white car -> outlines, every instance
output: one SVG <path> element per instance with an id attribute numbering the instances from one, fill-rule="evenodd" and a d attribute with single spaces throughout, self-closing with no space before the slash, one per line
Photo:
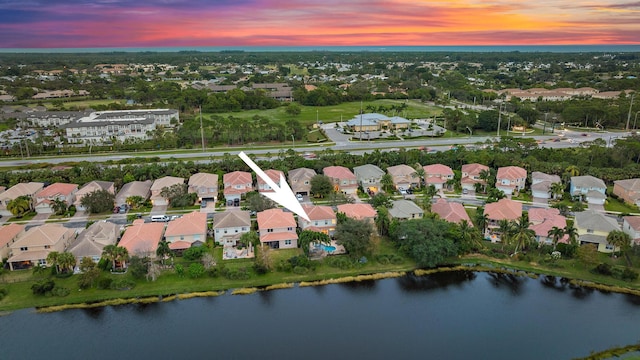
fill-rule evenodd
<path id="1" fill-rule="evenodd" d="M 296 194 L 296 199 L 300 202 L 304 201 L 303 200 L 303 196 L 300 194 Z"/>

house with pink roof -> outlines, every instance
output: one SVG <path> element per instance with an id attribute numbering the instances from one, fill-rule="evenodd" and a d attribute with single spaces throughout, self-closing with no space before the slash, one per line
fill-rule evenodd
<path id="1" fill-rule="evenodd" d="M 165 239 L 169 244 L 170 249 L 175 250 L 184 250 L 194 246 L 200 246 L 206 243 L 207 229 L 207 214 L 197 211 L 195 211 L 168 222 L 164 235 Z"/>
<path id="2" fill-rule="evenodd" d="M 298 221 L 299 227 L 303 230 L 309 230 L 323 233 L 330 236 L 333 236 L 336 227 L 337 221 L 336 215 L 330 206 L 318 206 L 306 204 L 302 206 L 311 221 L 301 218 L 303 217 L 298 217 Z"/>
<path id="3" fill-rule="evenodd" d="M 511 195 L 524 189 L 526 181 L 527 175 L 527 171 L 521 167 L 513 166 L 507 166 L 498 168 L 496 179 L 496 188 L 502 191 L 507 195 Z"/>
<path id="4" fill-rule="evenodd" d="M 11 253 L 10 245 L 15 241 L 17 237 L 24 233 L 25 229 L 25 225 L 15 224 L 17 223 L 12 223 L 7 225 L 0 227 L 0 262 L 8 259 Z"/>
<path id="5" fill-rule="evenodd" d="M 284 180 L 284 173 L 279 170 L 270 169 L 266 169 L 268 170 L 264 170 L 265 174 L 277 185 L 280 186 L 281 176 Z M 257 186 L 258 192 L 274 192 L 274 190 L 261 178 L 257 176 Z"/>
<path id="6" fill-rule="evenodd" d="M 566 228 L 566 218 L 560 214 L 559 210 L 555 208 L 530 208 L 528 212 L 529 220 L 531 224 L 529 228 L 535 232 L 535 238 L 538 243 L 551 244 L 553 243 L 553 238 L 548 236 L 549 231 L 554 227 L 562 229 Z M 568 242 L 568 235 L 564 235 L 558 242 Z"/>
<path id="7" fill-rule="evenodd" d="M 474 191 L 476 184 L 480 184 L 486 187 L 486 181 L 482 180 L 480 174 L 484 171 L 488 171 L 490 170 L 488 166 L 476 163 L 472 163 L 470 164 L 466 164 L 461 166 L 461 188 L 470 191 Z"/>
<path id="8" fill-rule="evenodd" d="M 40 214 L 49 214 L 53 212 L 51 205 L 55 200 L 63 200 L 68 206 L 72 205 L 75 200 L 75 194 L 78 190 L 78 184 L 58 183 L 54 183 L 39 191 L 35 196 L 35 210 Z"/>
<path id="9" fill-rule="evenodd" d="M 623 223 L 622 230 L 626 233 L 630 235 L 636 245 L 640 245 L 640 216 L 623 216 Z"/>
<path id="10" fill-rule="evenodd" d="M 376 211 L 370 204 L 364 203 L 356 203 L 354 204 L 343 204 L 337 206 L 337 211 L 345 214 L 349 218 L 360 220 L 369 220 L 374 221 L 377 215 Z"/>
<path id="11" fill-rule="evenodd" d="M 500 220 L 516 221 L 522 214 L 522 204 L 518 202 L 506 198 L 502 198 L 497 202 L 486 204 L 484 212 L 488 219 L 487 230 L 486 236 L 493 242 L 500 241 L 499 233 L 497 231 Z"/>
<path id="12" fill-rule="evenodd" d="M 253 182 L 251 173 L 247 172 L 239 171 L 235 171 L 223 175 L 223 192 L 228 205 L 230 202 L 232 206 L 235 201 L 239 202 L 242 196 L 247 193 L 254 190 L 253 186 Z"/>
<path id="13" fill-rule="evenodd" d="M 441 164 L 433 164 L 431 165 L 427 165 L 423 167 L 425 174 L 425 182 L 426 186 L 434 185 L 436 189 L 440 190 L 447 187 L 446 182 L 454 179 L 454 174 L 453 170 L 449 167 L 445 165 Z"/>
<path id="14" fill-rule="evenodd" d="M 449 202 L 445 199 L 439 198 L 436 203 L 432 204 L 431 212 L 436 213 L 443 220 L 453 223 L 460 224 L 464 220 L 466 220 L 470 226 L 474 226 L 468 214 L 465 210 L 463 204 L 456 202 Z"/>
<path id="15" fill-rule="evenodd" d="M 131 226 L 126 229 L 118 245 L 126 248 L 130 256 L 134 256 L 155 258 L 158 245 L 162 239 L 165 228 L 165 224 L 161 222 L 155 222 L 145 223 L 144 219 L 136 219 Z"/>
<path id="16" fill-rule="evenodd" d="M 348 195 L 356 195 L 358 186 L 357 179 L 355 175 L 352 171 L 345 167 L 341 166 L 331 166 L 323 168 L 323 174 L 331 179 L 331 180 L 334 185 L 334 190 L 337 192 L 342 192 Z"/>
<path id="17" fill-rule="evenodd" d="M 169 188 L 175 185 L 185 184 L 185 179 L 180 177 L 165 176 L 154 181 L 150 188 L 151 194 L 150 200 L 154 206 L 160 206 L 169 205 L 169 199 L 162 196 L 162 192 L 165 188 Z"/>
<path id="18" fill-rule="evenodd" d="M 279 209 L 270 209 L 257 213 L 258 232 L 261 244 L 268 246 L 273 249 L 297 248 L 297 243 L 298 237 L 296 231 L 296 222 L 294 218 L 293 213 L 284 211 Z"/>
<path id="19" fill-rule="evenodd" d="M 406 189 L 417 187 L 419 186 L 422 180 L 418 177 L 415 169 L 405 164 L 400 165 L 387 167 L 387 173 L 391 175 L 393 179 L 393 182 L 396 188 L 397 189 L 401 188 Z"/>

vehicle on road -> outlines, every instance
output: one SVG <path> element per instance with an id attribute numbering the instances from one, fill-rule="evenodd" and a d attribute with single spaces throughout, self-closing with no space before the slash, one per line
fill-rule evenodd
<path id="1" fill-rule="evenodd" d="M 151 217 L 151 221 L 154 222 L 167 222 L 171 219 L 166 215 L 152 215 Z"/>

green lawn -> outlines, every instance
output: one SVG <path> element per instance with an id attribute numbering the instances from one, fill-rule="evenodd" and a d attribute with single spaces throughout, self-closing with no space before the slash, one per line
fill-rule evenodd
<path id="1" fill-rule="evenodd" d="M 639 209 L 635 206 L 627 204 L 617 199 L 612 197 L 608 197 L 604 207 L 606 211 L 610 211 L 624 213 L 640 213 Z"/>

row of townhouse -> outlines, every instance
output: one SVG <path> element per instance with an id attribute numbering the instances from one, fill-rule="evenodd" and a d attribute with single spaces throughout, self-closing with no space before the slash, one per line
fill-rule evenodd
<path id="1" fill-rule="evenodd" d="M 83 197 L 95 191 L 103 190 L 115 195 L 114 206 L 126 206 L 127 198 L 134 196 L 139 196 L 146 200 L 150 199 L 154 205 L 166 205 L 169 201 L 162 196 L 162 189 L 186 182 L 184 178 L 166 176 L 152 181 L 135 181 L 125 184 L 117 193 L 113 182 L 99 181 L 92 181 L 80 187 L 76 184 L 60 183 L 55 183 L 45 187 L 45 183 L 37 182 L 19 183 L 0 193 L 0 215 L 7 216 L 13 216 L 7 207 L 12 200 L 22 196 L 26 196 L 32 199 L 33 206 L 37 213 L 49 213 L 53 212 L 51 204 L 57 200 L 62 200 L 69 206 L 74 205 L 79 210 L 83 211 L 82 201 Z M 197 193 L 199 202 L 206 201 L 216 201 L 218 193 L 218 178 L 217 174 L 197 173 L 190 177 L 187 184 L 189 193 Z"/>

